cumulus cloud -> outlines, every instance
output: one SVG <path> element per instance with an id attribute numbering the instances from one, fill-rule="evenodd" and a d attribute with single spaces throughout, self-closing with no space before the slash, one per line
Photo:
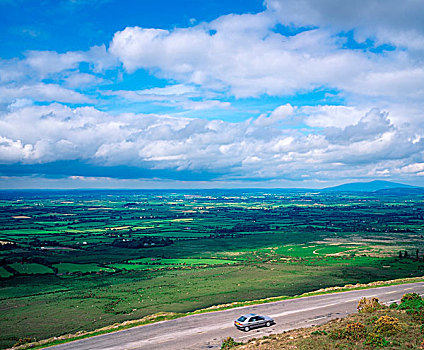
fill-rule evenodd
<path id="1" fill-rule="evenodd" d="M 363 73 L 358 76 L 351 81 L 349 86 L 345 86 L 345 90 L 349 90 L 359 95 L 361 94 L 369 97 L 372 96 L 376 96 L 397 99 L 400 95 L 403 100 L 409 99 L 416 100 L 424 98 L 424 69 L 421 67 L 412 67 L 398 69 L 393 67 L 384 71 L 378 71 Z"/>
<path id="2" fill-rule="evenodd" d="M 409 51 L 401 49 L 381 53 L 365 50 L 350 49 L 344 46 L 344 39 L 338 35 L 340 31 L 372 29 L 374 22 L 382 28 L 397 30 L 405 36 L 408 30 L 422 31 L 422 25 L 416 19 L 422 17 L 421 5 L 411 0 L 401 6 L 391 0 L 383 8 L 377 0 L 349 4 L 341 4 L 328 0 L 319 3 L 308 0 L 269 0 L 263 13 L 222 16 L 208 23 L 202 23 L 191 27 L 168 30 L 153 28 L 129 27 L 115 34 L 107 50 L 106 45 L 94 46 L 90 50 L 60 53 L 52 51 L 27 51 L 23 60 L 12 60 L 0 62 L 0 81 L 22 85 L 36 84 L 46 78 L 59 83 L 65 81 L 69 88 L 100 85 L 103 79 L 98 76 L 113 68 L 119 75 L 118 60 L 122 63 L 127 72 L 131 74 L 138 69 L 144 69 L 156 76 L 170 80 L 175 84 L 162 88 L 110 92 L 135 100 L 164 100 L 183 94 L 176 89 L 192 89 L 194 85 L 202 96 L 217 91 L 227 96 L 243 97 L 259 97 L 263 95 L 280 96 L 313 91 L 322 87 L 339 90 L 343 93 L 359 96 L 401 100 L 407 98 L 415 101 L 422 100 L 424 88 L 424 72 Z M 301 30 L 286 35 L 276 29 L 279 24 L 303 26 Z M 80 72 L 80 65 L 87 61 L 91 72 Z M 412 21 L 396 18 L 398 13 L 402 13 Z M 197 109 L 210 103 L 191 103 Z M 183 90 L 186 95 L 193 92 Z"/>
<path id="3" fill-rule="evenodd" d="M 103 85 L 106 81 L 105 77 L 106 71 L 117 67 L 117 59 L 108 53 L 105 46 L 93 46 L 90 50 L 61 53 L 53 51 L 25 51 L 23 59 L 0 59 L 0 103 L 6 104 L 11 103 L 17 99 L 29 99 L 40 102 L 82 103 L 95 103 L 94 99 L 83 90 Z M 86 63 L 85 71 L 81 71 L 81 63 Z"/>
<path id="4" fill-rule="evenodd" d="M 50 51 L 27 51 L 19 58 L 0 60 L 0 164 L 46 164 L 59 161 L 78 161 L 102 167 L 131 166 L 141 169 L 181 172 L 213 173 L 228 181 L 244 179 L 306 179 L 325 180 L 330 178 L 405 175 L 415 176 L 423 173 L 424 155 L 424 71 L 422 67 L 424 47 L 423 4 L 413 0 L 403 2 L 371 0 L 349 3 L 332 0 L 266 0 L 266 10 L 260 13 L 222 16 L 212 21 L 175 29 L 128 27 L 115 33 L 109 45 L 94 46 L 87 51 L 60 52 Z M 162 80 L 157 87 L 138 80 L 138 70 Z M 145 105 L 151 111 L 166 107 L 171 115 L 141 113 Z M 192 110 L 197 117 L 207 110 L 207 119 L 180 117 Z M 219 114 L 224 109 L 235 111 L 229 123 Z M 128 106 L 137 113 L 121 113 Z M 328 91 L 334 96 L 322 97 Z"/>
<path id="5" fill-rule="evenodd" d="M 71 51 L 64 53 L 58 53 L 54 51 L 26 51 L 23 63 L 33 70 L 33 72 L 38 74 L 42 77 L 45 77 L 55 73 L 59 73 L 70 70 L 75 70 L 81 62 L 86 62 L 92 65 L 93 71 L 97 73 L 116 67 L 117 63 L 116 58 L 110 55 L 107 51 L 105 45 L 94 46 L 87 51 Z"/>
<path id="6" fill-rule="evenodd" d="M 149 28 L 129 27 L 115 34 L 108 50 L 121 61 L 127 71 L 131 73 L 138 69 L 146 69 L 160 77 L 176 80 L 185 84 L 197 84 L 205 89 L 225 91 L 237 97 L 257 97 L 262 94 L 277 95 L 293 94 L 299 91 L 309 91 L 324 86 L 354 94 L 392 98 L 399 98 L 399 92 L 414 99 L 422 98 L 424 83 L 422 68 L 416 66 L 415 59 L 401 50 L 388 51 L 383 55 L 377 52 L 344 48 L 344 40 L 328 27 L 318 14 L 313 16 L 307 13 L 300 19 L 296 18 L 298 3 L 289 1 L 269 1 L 269 11 L 253 15 L 233 15 L 223 16 L 209 23 L 203 23 L 193 27 L 168 30 Z M 276 24 L 275 11 L 280 15 L 279 22 L 284 23 L 284 17 L 298 25 L 314 26 L 323 23 L 321 27 L 303 30 L 293 35 L 284 35 L 274 30 Z M 316 2 L 305 1 L 306 7 L 314 10 Z M 342 9 L 348 8 L 343 4 Z"/>
<path id="7" fill-rule="evenodd" d="M 356 124 L 347 126 L 343 128 L 330 127 L 325 130 L 326 138 L 333 143 L 341 143 L 348 144 L 360 141 L 374 139 L 386 133 L 388 133 L 394 130 L 394 128 L 390 121 L 386 112 L 382 112 L 375 108 L 365 114 Z"/>
<path id="8" fill-rule="evenodd" d="M 269 126 L 284 120 L 289 116 L 293 114 L 294 109 L 293 108 L 290 104 L 286 104 L 278 107 L 268 116 L 265 115 L 267 114 L 263 114 L 257 118 L 254 122 L 256 125 L 263 126 Z"/>
<path id="9" fill-rule="evenodd" d="M 324 128 L 327 127 L 333 127 L 342 128 L 357 123 L 367 111 L 366 109 L 349 106 L 337 105 L 320 105 L 316 106 L 304 106 L 299 109 L 299 113 L 305 116 L 305 122 L 308 126 Z"/>
<path id="10" fill-rule="evenodd" d="M 23 161 L 24 159 L 29 158 L 32 152 L 33 148 L 30 144 L 25 145 L 19 140 L 13 140 L 6 137 L 0 136 L 0 158 L 2 163 L 17 162 Z"/>
<path id="11" fill-rule="evenodd" d="M 400 2 L 396 0 L 359 0 L 352 2 L 342 2 L 335 0 L 316 1 L 312 0 L 266 0 L 267 8 L 277 14 L 280 22 L 287 25 L 304 26 L 330 26 L 339 31 L 348 31 L 354 29 L 358 40 L 363 41 L 370 37 L 385 43 L 391 43 L 414 49 L 424 49 L 424 26 L 423 22 L 424 14 L 424 3 L 416 0 L 407 0 Z"/>
<path id="12" fill-rule="evenodd" d="M 27 106 L 11 111 L 0 118 L 0 164 L 40 164 L 58 161 L 77 160 L 98 166 L 133 166 L 145 169 L 156 170 L 162 169 L 178 173 L 183 171 L 217 173 L 223 179 L 229 180 L 242 179 L 265 179 L 269 178 L 299 180 L 306 178 L 322 179 L 340 176 L 340 172 L 365 176 L 378 171 L 393 174 L 403 167 L 403 173 L 418 173 L 422 168 L 410 165 L 424 163 L 423 155 L 424 145 L 422 141 L 414 142 L 407 132 L 392 125 L 387 113 L 374 109 L 362 116 L 357 123 L 341 128 L 326 128 L 323 134 L 304 133 L 296 130 L 285 130 L 272 123 L 252 120 L 236 123 L 213 120 L 193 119 L 153 114 L 129 114 L 111 115 L 91 107 L 70 108 L 59 104 L 53 104 L 46 106 Z M 290 105 L 279 106 L 268 118 L 279 120 L 294 112 Z"/>
<path id="13" fill-rule="evenodd" d="M 92 74 L 84 73 L 73 73 L 64 78 L 65 85 L 71 88 L 79 88 L 87 86 L 95 86 L 99 85 L 103 83 L 103 79 L 99 78 L 96 76 Z"/>
<path id="14" fill-rule="evenodd" d="M 255 96 L 265 93 L 272 95 L 290 93 L 302 88 L 312 88 L 330 80 L 336 81 L 336 77 L 346 75 L 347 67 L 362 67 L 368 60 L 353 52 L 335 51 L 325 55 L 313 51 L 307 43 L 312 42 L 318 47 L 327 47 L 333 40 L 320 32 L 313 31 L 288 38 L 269 31 L 271 24 L 264 21 L 262 30 L 266 35 L 253 35 L 241 25 L 236 25 L 241 21 L 232 17 L 224 17 L 209 24 L 172 31 L 131 27 L 116 33 L 110 46 L 110 52 L 119 58 L 130 73 L 138 68 L 151 69 L 159 69 L 158 74 L 163 77 L 176 79 L 189 84 L 194 83 L 210 89 L 229 89 L 237 97 Z M 254 16 L 249 16 L 245 20 L 254 22 Z M 236 24 L 228 25 L 235 20 Z"/>
<path id="15" fill-rule="evenodd" d="M 420 175 L 424 175 L 424 163 L 413 163 L 411 164 L 410 164 L 401 168 L 401 172 L 406 173 L 416 173 Z"/>
<path id="16" fill-rule="evenodd" d="M 57 73 L 66 70 L 71 69 L 75 69 L 79 63 L 83 61 L 84 57 L 82 53 L 76 52 L 70 52 L 62 54 L 52 51 L 27 51 L 26 56 L 25 63 L 30 67 L 36 71 L 43 76 L 53 73 Z"/>

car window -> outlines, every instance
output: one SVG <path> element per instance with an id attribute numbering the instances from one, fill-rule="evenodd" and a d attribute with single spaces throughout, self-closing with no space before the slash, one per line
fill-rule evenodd
<path id="1" fill-rule="evenodd" d="M 260 316 L 257 316 L 257 320 L 259 321 L 260 320 L 264 320 L 264 318 Z"/>
<path id="2" fill-rule="evenodd" d="M 246 319 L 246 317 L 242 316 L 238 318 L 237 321 L 242 322 L 244 322 Z"/>
<path id="3" fill-rule="evenodd" d="M 249 322 L 254 322 L 256 319 L 256 317 L 251 317 L 249 320 Z"/>

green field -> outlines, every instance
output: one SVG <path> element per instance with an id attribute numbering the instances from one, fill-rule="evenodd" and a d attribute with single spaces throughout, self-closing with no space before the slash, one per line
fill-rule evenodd
<path id="1" fill-rule="evenodd" d="M 133 270 L 147 270 L 154 269 L 152 270 L 165 269 L 179 269 L 197 267 L 205 267 L 217 265 L 222 265 L 235 264 L 239 261 L 234 260 L 214 259 L 207 259 L 203 258 L 195 259 L 180 259 L 158 258 L 142 258 L 128 261 L 128 263 L 121 263 L 108 265 L 112 268 L 126 270 L 128 271 Z"/>
<path id="2" fill-rule="evenodd" d="M 7 278 L 13 276 L 13 273 L 6 270 L 4 267 L 0 266 L 0 278 Z"/>
<path id="3" fill-rule="evenodd" d="M 85 273 L 98 272 L 112 272 L 115 270 L 114 269 L 106 267 L 101 267 L 94 263 L 85 264 L 67 263 L 61 263 L 57 264 L 52 265 L 57 269 L 57 273 L 60 274 Z"/>
<path id="4" fill-rule="evenodd" d="M 29 275 L 46 274 L 53 273 L 52 269 L 46 266 L 40 264 L 34 263 L 15 263 L 8 265 L 8 266 L 14 270 L 19 274 L 31 274 Z"/>
<path id="5" fill-rule="evenodd" d="M 219 259 L 169 259 L 165 258 L 161 259 L 161 258 L 156 259 L 148 258 L 137 259 L 128 261 L 129 263 L 134 264 L 154 265 L 158 264 L 162 265 L 187 266 L 204 266 L 224 264 L 229 264 L 236 263 L 236 261 L 227 260 Z"/>
<path id="6" fill-rule="evenodd" d="M 10 347 L 23 337 L 40 339 L 83 330 L 92 330 L 117 322 L 139 318 L 159 312 L 185 312 L 218 304 L 285 295 L 290 296 L 326 287 L 424 275 L 424 265 L 424 198 L 420 196 L 391 197 L 374 194 L 339 194 L 278 191 L 86 191 L 0 192 L 0 297 L 3 306 L 0 321 L 0 348 Z"/>

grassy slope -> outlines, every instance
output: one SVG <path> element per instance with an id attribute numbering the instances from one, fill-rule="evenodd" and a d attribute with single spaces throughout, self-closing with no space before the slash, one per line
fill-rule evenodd
<path id="1" fill-rule="evenodd" d="M 17 348 L 22 349 L 32 348 L 39 349 L 45 347 L 88 337 L 117 331 L 164 320 L 168 320 L 189 315 L 228 309 L 236 307 L 266 303 L 287 299 L 291 297 L 281 296 L 278 297 L 241 302 L 236 302 L 228 304 L 215 305 L 205 309 L 201 309 L 190 312 L 181 313 L 165 312 L 161 312 L 138 319 L 130 321 L 125 321 L 121 323 L 115 323 L 93 331 L 79 331 L 73 334 L 64 334 L 63 336 L 51 338 L 31 343 L 35 339 L 27 337 L 20 339 L 25 339 L 30 342 Z M 294 297 L 294 298 L 320 294 L 325 294 L 350 290 L 364 289 L 373 288 L 379 286 L 408 283 L 412 283 L 424 280 L 424 277 L 416 277 L 418 278 L 401 279 L 383 282 L 374 282 L 367 284 L 347 285 L 344 287 L 338 287 L 322 289 L 314 292 L 310 292 Z"/>
<path id="2" fill-rule="evenodd" d="M 418 276 L 422 275 L 422 265 L 413 262 L 404 264 L 398 269 L 382 269 L 381 265 L 369 266 L 369 260 L 361 262 L 367 266 L 320 265 L 260 263 L 197 269 L 158 271 L 134 271 L 104 276 L 100 279 L 95 275 L 67 278 L 60 278 L 53 275 L 41 275 L 36 279 L 26 276 L 10 279 L 1 290 L 5 297 L 2 301 L 2 317 L 0 321 L 0 346 L 5 347 L 11 346 L 20 338 L 27 337 L 41 339 L 81 331 L 91 331 L 118 322 L 137 319 L 160 312 L 169 312 L 184 313 L 218 304 L 236 301 L 246 301 L 282 295 L 293 296 L 324 287 L 369 282 L 380 279 L 387 280 L 413 275 Z M 31 283 L 24 283 L 24 279 L 30 279 Z M 378 263 L 386 265 L 386 260 Z"/>

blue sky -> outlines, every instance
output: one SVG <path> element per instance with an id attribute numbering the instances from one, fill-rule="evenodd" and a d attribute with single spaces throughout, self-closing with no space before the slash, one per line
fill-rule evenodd
<path id="1" fill-rule="evenodd" d="M 192 0 L 169 1 L 59 0 L 54 1 L 0 0 L 0 179 L 0 188 L 207 188 L 230 187 L 324 187 L 345 182 L 381 179 L 424 185 L 424 2 L 416 0 L 359 0 L 352 3 L 333 0 L 198 1 Z"/>

